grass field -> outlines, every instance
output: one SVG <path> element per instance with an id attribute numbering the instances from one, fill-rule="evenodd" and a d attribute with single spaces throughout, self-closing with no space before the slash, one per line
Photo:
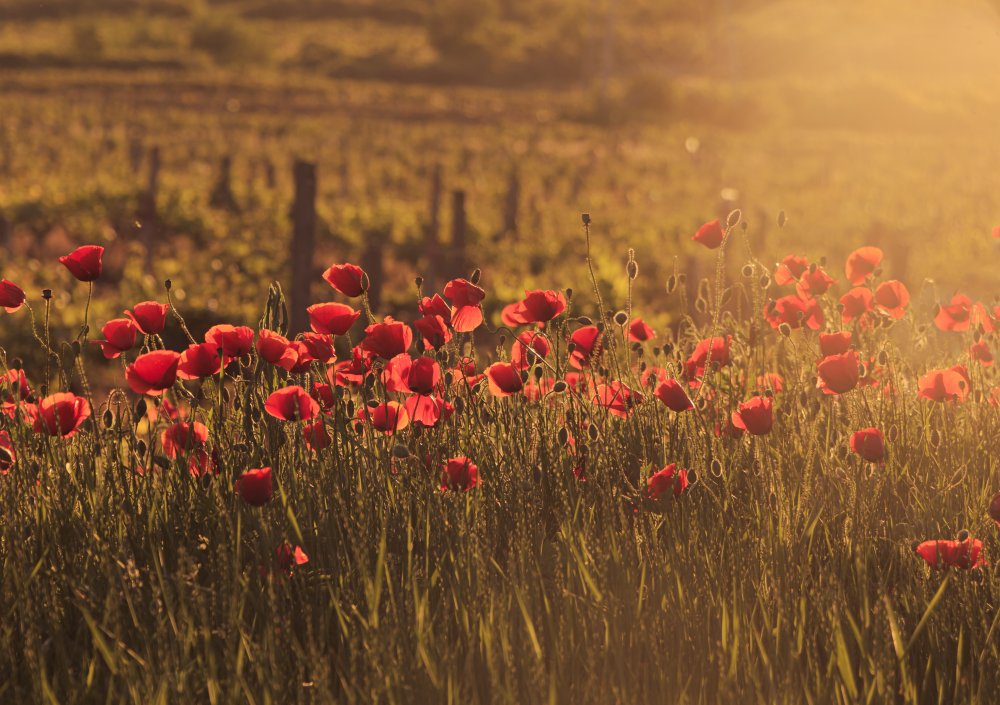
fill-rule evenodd
<path id="1" fill-rule="evenodd" d="M 878 2 L 850 8 L 790 0 L 740 5 L 620 1 L 617 75 L 601 88 L 602 2 L 468 3 L 496 11 L 469 42 L 469 66 L 450 60 L 438 26 L 446 3 L 294 0 L 280 13 L 267 3 L 106 0 L 38 6 L 15 0 L 0 7 L 0 316 L 0 703 L 588 702 L 991 703 L 1000 698 L 998 612 L 1000 379 L 996 370 L 1000 201 L 994 185 L 1000 18 L 984 3 Z M 319 174 L 310 332 L 290 329 L 292 160 L 315 161 Z M 441 174 L 438 232 L 450 253 L 453 190 L 466 193 L 467 248 L 443 267 L 428 244 L 434 174 Z M 103 247 L 99 277 L 88 273 L 58 260 L 83 244 Z M 583 36 L 582 79 L 562 78 L 575 55 L 551 38 Z M 353 262 L 370 271 L 362 278 L 323 280 L 331 264 Z M 143 300 L 161 303 L 151 321 L 121 318 Z M 691 240 L 702 224 L 719 218 L 705 242 Z"/>

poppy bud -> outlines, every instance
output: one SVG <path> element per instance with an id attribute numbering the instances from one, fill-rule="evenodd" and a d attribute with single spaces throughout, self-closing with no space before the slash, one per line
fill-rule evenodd
<path id="1" fill-rule="evenodd" d="M 553 386 L 552 391 L 557 394 L 563 393 L 568 389 L 568 384 L 563 380 L 557 380 Z"/>
<path id="2" fill-rule="evenodd" d="M 888 363 L 888 353 L 884 350 L 880 350 L 877 357 L 877 361 L 880 366 L 885 367 Z"/>
<path id="3" fill-rule="evenodd" d="M 399 459 L 404 459 L 409 458 L 411 454 L 407 446 L 402 444 L 398 444 L 393 447 L 392 452 L 392 456 Z"/>
<path id="4" fill-rule="evenodd" d="M 605 325 L 603 321 L 601 321 L 596 323 L 596 327 L 599 333 L 603 333 L 605 329 Z"/>
<path id="5" fill-rule="evenodd" d="M 540 367 L 535 367 L 534 370 L 534 376 L 536 380 L 536 381 L 540 381 L 542 377 L 544 374 L 544 370 Z"/>
<path id="6" fill-rule="evenodd" d="M 728 214 L 727 221 L 727 228 L 733 228 L 740 223 L 742 216 L 740 209 L 735 209 Z"/>
<path id="7" fill-rule="evenodd" d="M 472 284 L 477 285 L 481 279 L 482 273 L 480 269 L 476 268 L 472 273 L 469 280 Z"/>
<path id="8" fill-rule="evenodd" d="M 894 442 L 898 439 L 899 435 L 899 428 L 895 425 L 891 425 L 887 432 L 887 437 L 890 442 Z"/>
<path id="9" fill-rule="evenodd" d="M 167 291 L 171 290 L 172 286 L 172 282 L 169 278 L 164 281 L 164 286 Z"/>
<path id="10" fill-rule="evenodd" d="M 459 397 L 455 399 L 454 404 L 455 413 L 460 414 L 464 411 L 465 402 L 463 397 Z"/>
<path id="11" fill-rule="evenodd" d="M 565 297 L 568 301 L 572 299 L 573 295 L 573 289 L 571 288 L 566 288 L 565 291 Z"/>
<path id="12" fill-rule="evenodd" d="M 596 425 L 591 424 L 588 428 L 588 435 L 592 441 L 597 441 L 600 435 L 599 431 Z"/>
<path id="13" fill-rule="evenodd" d="M 627 274 L 631 280 L 636 280 L 638 273 L 638 264 L 634 260 L 630 260 L 627 265 Z"/>
<path id="14" fill-rule="evenodd" d="M 415 284 L 418 289 L 422 286 L 424 282 L 424 278 L 423 277 L 419 275 L 415 277 Z"/>
<path id="15" fill-rule="evenodd" d="M 760 288 L 766 290 L 770 285 L 771 281 L 769 275 L 765 274 L 760 277 L 758 284 L 759 283 Z"/>
<path id="16" fill-rule="evenodd" d="M 81 344 L 79 340 L 74 340 L 70 347 L 73 354 L 74 358 L 79 357 L 81 352 L 82 348 Z M 89 326 L 83 326 L 83 334 L 86 335 L 89 331 Z"/>
<path id="17" fill-rule="evenodd" d="M 996 522 L 1000 523 L 1000 493 L 997 493 L 992 499 L 989 506 L 988 511 L 989 516 Z"/>
<path id="18" fill-rule="evenodd" d="M 660 347 L 657 346 L 652 348 L 652 353 L 654 357 L 658 357 L 661 355 L 662 351 Z"/>
<path id="19" fill-rule="evenodd" d="M 663 350 L 663 354 L 668 355 L 672 353 L 673 351 L 673 344 L 671 343 L 665 343 L 662 350 Z"/>
<path id="20" fill-rule="evenodd" d="M 686 476 L 688 486 L 695 485 L 698 481 L 698 473 L 694 470 L 688 470 Z"/>
<path id="21" fill-rule="evenodd" d="M 376 381 L 375 374 L 369 373 L 364 379 L 364 387 L 369 390 L 375 386 Z"/>
<path id="22" fill-rule="evenodd" d="M 373 399 L 366 401 L 366 407 L 369 409 L 376 409 L 381 405 L 379 401 Z"/>
<path id="23" fill-rule="evenodd" d="M 628 321 L 628 315 L 623 311 L 619 311 L 614 314 L 614 322 L 620 326 L 624 326 Z"/>
<path id="24" fill-rule="evenodd" d="M 787 221 L 786 215 L 784 210 L 780 210 L 777 216 L 777 224 L 779 228 L 783 228 Z"/>
<path id="25" fill-rule="evenodd" d="M 504 334 L 500 334 L 499 337 L 498 342 L 500 346 L 504 345 L 506 340 L 506 336 Z"/>
<path id="26" fill-rule="evenodd" d="M 790 325 L 786 322 L 782 322 L 779 326 L 778 330 L 781 335 L 786 338 L 790 337 L 791 333 L 791 329 Z"/>
<path id="27" fill-rule="evenodd" d="M 957 539 L 960 542 L 966 541 L 969 537 L 969 530 L 963 529 L 958 532 Z"/>
<path id="28" fill-rule="evenodd" d="M 935 429 L 931 431 L 929 439 L 932 447 L 936 448 L 940 446 L 941 441 L 941 437 L 939 432 Z"/>
<path id="29" fill-rule="evenodd" d="M 110 429 L 114 422 L 114 417 L 110 409 L 106 409 L 104 413 L 102 418 L 105 428 Z"/>
<path id="30" fill-rule="evenodd" d="M 591 222 L 591 218 L 589 213 L 582 213 L 581 216 L 583 225 L 588 226 Z"/>
<path id="31" fill-rule="evenodd" d="M 714 458 L 711 463 L 710 470 L 712 475 L 717 478 L 721 477 L 723 473 L 723 465 L 719 459 Z"/>
<path id="32" fill-rule="evenodd" d="M 700 297 L 695 301 L 695 308 L 698 313 L 705 313 L 708 307 L 706 300 Z"/>
<path id="33" fill-rule="evenodd" d="M 355 403 L 353 399 L 349 399 L 346 405 L 346 409 L 345 410 L 348 417 L 353 417 L 355 414 Z"/>
<path id="34" fill-rule="evenodd" d="M 864 363 L 860 363 L 858 367 L 858 373 L 860 378 L 865 378 L 867 375 L 867 368 Z"/>
<path id="35" fill-rule="evenodd" d="M 917 540 L 913 540 L 911 543 L 911 551 L 916 552 L 920 546 L 920 542 Z"/>
<path id="36" fill-rule="evenodd" d="M 448 371 L 443 375 L 445 386 L 448 387 L 452 386 L 454 382 L 454 374 L 452 371 Z"/>
<path id="37" fill-rule="evenodd" d="M 677 275 L 677 282 L 676 280 L 677 285 L 684 286 L 687 282 L 687 277 L 686 273 L 681 273 Z"/>
<path id="38" fill-rule="evenodd" d="M 520 379 L 521 377 L 522 384 L 527 382 L 529 377 L 529 374 L 527 370 L 522 370 L 520 374 Z"/>
<path id="39" fill-rule="evenodd" d="M 144 439 L 139 439 L 136 445 L 136 451 L 140 457 L 145 457 L 147 450 L 147 445 Z"/>
<path id="40" fill-rule="evenodd" d="M 667 280 L 666 285 L 666 290 L 668 294 L 673 292 L 677 285 L 677 278 L 675 275 L 671 275 Z"/>
<path id="41" fill-rule="evenodd" d="M 745 264 L 741 269 L 741 273 L 743 277 L 748 279 L 753 277 L 754 273 L 754 269 L 753 265 L 749 264 Z"/>
<path id="42" fill-rule="evenodd" d="M 133 415 L 135 420 L 137 421 L 145 416 L 147 411 L 147 406 L 146 401 L 143 397 L 135 404 Z"/>
<path id="43" fill-rule="evenodd" d="M 593 325 L 593 320 L 589 317 L 585 316 L 581 316 L 577 318 L 577 322 L 585 326 Z"/>
<path id="44" fill-rule="evenodd" d="M 740 223 L 740 227 L 743 232 L 747 231 L 749 226 L 748 222 L 744 220 Z"/>
<path id="45" fill-rule="evenodd" d="M 575 351 L 576 347 L 576 346 L 575 342 L 571 341 L 567 343 L 567 353 L 571 355 Z"/>

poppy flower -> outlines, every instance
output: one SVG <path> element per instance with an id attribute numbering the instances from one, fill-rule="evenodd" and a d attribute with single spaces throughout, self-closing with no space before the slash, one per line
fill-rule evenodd
<path id="1" fill-rule="evenodd" d="M 126 368 L 125 375 L 129 387 L 137 394 L 147 394 L 151 396 L 158 396 L 171 387 L 176 381 L 180 357 L 179 353 L 168 350 L 156 350 L 138 356 L 134 362 Z"/>
<path id="2" fill-rule="evenodd" d="M 834 279 L 821 267 L 815 266 L 811 266 L 802 274 L 796 287 L 797 293 L 803 298 L 807 298 L 824 294 L 834 284 Z"/>
<path id="3" fill-rule="evenodd" d="M 791 284 L 796 283 L 809 268 L 809 262 L 805 257 L 793 255 L 788 255 L 776 266 L 774 274 L 774 282 L 779 286 L 785 286 Z"/>
<path id="4" fill-rule="evenodd" d="M 881 263 L 883 256 L 882 250 L 872 246 L 867 246 L 856 249 L 848 256 L 845 267 L 845 274 L 850 283 L 855 286 L 861 285 L 871 276 Z"/>
<path id="5" fill-rule="evenodd" d="M 691 355 L 685 363 L 685 370 L 687 378 L 691 380 L 704 376 L 706 367 L 710 364 L 725 367 L 731 363 L 730 350 L 731 336 L 715 337 L 699 341 Z"/>
<path id="6" fill-rule="evenodd" d="M 406 352 L 412 344 L 412 330 L 405 324 L 394 319 L 387 315 L 383 322 L 370 325 L 365 329 L 365 337 L 361 344 L 362 349 L 386 360 L 390 360 L 397 355 Z"/>
<path id="7" fill-rule="evenodd" d="M 371 357 L 359 346 L 354 346 L 351 359 L 336 364 L 332 369 L 328 367 L 327 376 L 333 384 L 343 387 L 355 387 L 361 384 L 365 376 L 371 368 Z"/>
<path id="8" fill-rule="evenodd" d="M 287 421 L 296 421 L 312 419 L 320 413 L 319 405 L 308 393 L 305 389 L 299 386 L 291 385 L 278 390 L 270 394 L 265 403 L 265 409 L 268 414 L 276 418 Z"/>
<path id="9" fill-rule="evenodd" d="M 223 369 L 223 358 L 219 355 L 217 346 L 212 343 L 191 344 L 181 355 L 178 367 L 177 376 L 182 379 L 193 380 L 217 375 Z"/>
<path id="10" fill-rule="evenodd" d="M 523 383 L 520 370 L 512 363 L 498 362 L 487 367 L 485 371 L 490 392 L 497 397 L 507 397 L 522 391 Z"/>
<path id="11" fill-rule="evenodd" d="M 223 350 L 224 366 L 233 360 L 241 358 L 249 354 L 254 345 L 254 331 L 246 326 L 234 326 L 227 324 L 219 324 L 209 329 L 205 335 L 205 342 L 210 343 Z"/>
<path id="12" fill-rule="evenodd" d="M 91 282 L 99 278 L 102 271 L 102 256 L 104 251 L 104 247 L 93 245 L 86 245 L 78 248 L 68 255 L 63 256 L 58 259 L 71 273 L 77 279 L 82 282 Z"/>
<path id="13" fill-rule="evenodd" d="M 687 469 L 677 469 L 676 464 L 672 463 L 650 476 L 647 480 L 647 498 L 657 500 L 672 494 L 675 498 L 680 496 L 689 485 Z"/>
<path id="14" fill-rule="evenodd" d="M 573 349 L 570 355 L 570 365 L 578 370 L 589 366 L 592 356 L 600 350 L 601 333 L 596 326 L 590 325 L 577 329 L 570 337 Z"/>
<path id="15" fill-rule="evenodd" d="M 161 333 L 165 329 L 166 314 L 169 308 L 167 304 L 162 304 L 152 301 L 145 301 L 135 305 L 131 311 L 127 310 L 123 313 L 134 322 L 142 333 L 146 335 L 153 335 Z"/>
<path id="16" fill-rule="evenodd" d="M 452 334 L 448 326 L 446 319 L 439 315 L 426 315 L 422 318 L 418 319 L 414 321 L 413 326 L 420 332 L 426 346 L 431 348 L 438 349 L 447 344 L 452 338 Z"/>
<path id="17" fill-rule="evenodd" d="M 199 422 L 177 422 L 167 427 L 161 434 L 160 441 L 167 458 L 174 459 L 197 450 L 203 449 L 208 440 L 209 433 L 207 427 Z"/>
<path id="18" fill-rule="evenodd" d="M 525 297 L 522 302 L 523 323 L 542 323 L 552 320 L 564 312 L 567 306 L 564 294 L 558 291 L 548 290 L 525 291 Z"/>
<path id="19" fill-rule="evenodd" d="M 857 386 L 860 375 L 858 355 L 855 351 L 851 350 L 845 353 L 827 356 L 817 363 L 818 380 L 817 387 L 822 389 L 824 393 L 837 395 L 846 393 Z"/>
<path id="20" fill-rule="evenodd" d="M 842 320 L 845 325 L 856 319 L 861 320 L 869 312 L 873 310 L 874 301 L 874 297 L 870 289 L 862 287 L 857 287 L 852 289 L 843 295 L 840 300 L 840 304 L 842 313 Z"/>
<path id="21" fill-rule="evenodd" d="M 813 330 L 817 330 L 823 326 L 825 319 L 823 312 L 817 300 L 813 298 L 804 299 L 797 295 L 789 295 L 776 300 L 767 308 L 765 315 L 772 328 L 778 329 L 783 322 L 796 330 L 804 325 Z"/>
<path id="22" fill-rule="evenodd" d="M 465 456 L 459 456 L 449 459 L 441 465 L 441 481 L 440 490 L 445 491 L 466 491 L 470 490 L 478 485 L 478 467 Z"/>
<path id="23" fill-rule="evenodd" d="M 876 290 L 874 300 L 879 308 L 894 319 L 902 318 L 910 299 L 910 294 L 904 284 L 897 280 L 890 280 L 880 284 Z"/>
<path id="24" fill-rule="evenodd" d="M 850 441 L 850 446 L 853 451 L 867 461 L 876 463 L 884 460 L 885 452 L 884 437 L 881 431 L 876 428 L 871 427 L 860 430 L 852 434 Z"/>
<path id="25" fill-rule="evenodd" d="M 632 390 L 624 383 L 616 380 L 609 383 L 600 383 L 596 385 L 594 403 L 607 409 L 611 414 L 620 418 L 627 418 L 633 410 L 635 406 L 643 401 L 643 394 Z"/>
<path id="26" fill-rule="evenodd" d="M 820 352 L 825 357 L 845 353 L 850 349 L 853 335 L 849 332 L 837 332 L 833 333 L 819 333 Z"/>
<path id="27" fill-rule="evenodd" d="M 310 332 L 302 334 L 302 340 L 296 341 L 296 349 L 300 360 L 316 361 L 325 364 L 330 364 L 336 361 L 336 353 L 333 335 Z"/>
<path id="28" fill-rule="evenodd" d="M 683 387 L 676 379 L 668 379 L 656 386 L 655 396 L 661 400 L 668 408 L 676 412 L 683 412 L 694 408 L 692 401 Z"/>
<path id="29" fill-rule="evenodd" d="M 24 291 L 14 283 L 6 279 L 0 279 L 0 307 L 4 308 L 8 313 L 13 313 L 20 309 L 26 300 L 26 296 Z"/>
<path id="30" fill-rule="evenodd" d="M 258 335 L 255 347 L 261 358 L 274 365 L 288 370 L 295 366 L 298 359 L 298 352 L 296 347 L 291 345 L 287 338 L 267 329 L 261 329 Z"/>
<path id="31" fill-rule="evenodd" d="M 992 366 L 994 362 L 994 357 L 987 342 L 983 340 L 976 342 L 970 347 L 969 354 L 972 359 L 978 361 L 982 366 L 987 367 Z"/>
<path id="32" fill-rule="evenodd" d="M 307 310 L 310 320 L 310 327 L 316 333 L 334 335 L 344 335 L 362 314 L 348 305 L 340 303 L 321 303 L 309 306 Z"/>
<path id="33" fill-rule="evenodd" d="M 962 541 L 950 540 L 931 540 L 922 542 L 915 548 L 915 552 L 933 568 L 940 568 L 953 567 L 965 570 L 977 568 L 986 564 L 981 554 L 982 550 L 982 540 L 969 538 Z"/>
<path id="34" fill-rule="evenodd" d="M 935 324 L 941 331 L 952 331 L 959 332 L 968 330 L 977 326 L 981 326 L 985 332 L 992 332 L 995 328 L 992 318 L 984 305 L 980 302 L 973 303 L 970 298 L 960 293 L 956 293 L 948 304 L 940 306 L 935 318 Z"/>
<path id="35" fill-rule="evenodd" d="M 318 452 L 330 446 L 332 442 L 332 439 L 323 420 L 319 419 L 303 427 L 303 434 L 306 445 L 312 452 Z"/>
<path id="36" fill-rule="evenodd" d="M 640 318 L 634 318 L 629 327 L 628 341 L 632 342 L 645 342 L 655 338 L 655 331 Z"/>
<path id="37" fill-rule="evenodd" d="M 549 341 L 543 334 L 529 330 L 519 334 L 512 345 L 511 354 L 511 362 L 519 369 L 526 369 L 540 360 L 548 357 L 551 347 Z"/>
<path id="38" fill-rule="evenodd" d="M 207 478 L 211 476 L 219 474 L 221 465 L 217 449 L 212 450 L 211 454 L 206 448 L 201 447 L 188 454 L 187 459 L 187 468 L 190 476 L 197 478 Z"/>
<path id="39" fill-rule="evenodd" d="M 235 489 L 243 501 L 252 506 L 262 506 L 272 499 L 273 493 L 273 487 L 272 472 L 270 467 L 251 469 L 241 474 L 236 480 Z"/>
<path id="40" fill-rule="evenodd" d="M 101 332 L 105 339 L 90 342 L 100 345 L 105 359 L 117 359 L 122 353 L 131 349 L 135 345 L 138 329 L 134 322 L 127 318 L 109 320 L 102 328 Z"/>
<path id="41" fill-rule="evenodd" d="M 503 306 L 501 313 L 501 320 L 504 325 L 513 328 L 526 324 L 525 317 L 525 313 L 522 300 Z"/>
<path id="42" fill-rule="evenodd" d="M 290 574 L 295 567 L 309 563 L 309 557 L 300 546 L 296 545 L 293 547 L 286 541 L 278 546 L 275 553 L 275 563 L 278 569 Z"/>
<path id="43" fill-rule="evenodd" d="M 0 431 L 0 475 L 7 475 L 16 462 L 16 454 L 8 432 L 6 431 Z"/>
<path id="44" fill-rule="evenodd" d="M 756 396 L 740 404 L 737 410 L 732 413 L 731 421 L 734 426 L 755 435 L 764 435 L 769 433 L 773 426 L 773 403 L 771 398 L 766 396 Z"/>
<path id="45" fill-rule="evenodd" d="M 1000 493 L 997 493 L 992 499 L 988 508 L 988 514 L 1000 528 Z"/>
<path id="46" fill-rule="evenodd" d="M 0 401 L 7 403 L 13 403 L 29 399 L 33 393 L 23 369 L 9 369 L 6 373 L 0 373 Z"/>
<path id="47" fill-rule="evenodd" d="M 451 307 L 440 295 L 435 293 L 433 297 L 423 297 L 418 304 L 418 309 L 422 316 L 428 317 L 431 316 L 439 316 L 444 320 L 445 324 L 450 326 L 451 322 Z"/>
<path id="48" fill-rule="evenodd" d="M 430 395 L 439 384 L 441 379 L 440 367 L 434 359 L 426 356 L 420 356 L 415 359 L 411 358 L 408 353 L 401 353 L 390 360 L 385 371 L 386 389 L 390 391 L 426 395 Z"/>
<path id="49" fill-rule="evenodd" d="M 955 401 L 960 402 L 966 400 L 971 388 L 970 381 L 967 374 L 960 365 L 952 368 L 931 370 L 920 377 L 918 381 L 918 397 L 938 402 Z"/>
<path id="50" fill-rule="evenodd" d="M 784 379 L 780 374 L 772 372 L 768 372 L 758 376 L 756 382 L 758 390 L 763 391 L 761 392 L 770 390 L 773 394 L 778 394 L 782 392 L 784 387 Z"/>
<path id="51" fill-rule="evenodd" d="M 56 393 L 41 400 L 38 404 L 34 417 L 33 430 L 37 433 L 68 438 L 74 435 L 78 430 L 80 426 L 91 414 L 91 408 L 86 399 L 71 393 Z"/>
<path id="52" fill-rule="evenodd" d="M 719 247 L 725 238 L 725 232 L 719 219 L 715 219 L 704 224 L 699 228 L 691 239 L 701 244 L 710 249 L 715 249 Z"/>
<path id="53" fill-rule="evenodd" d="M 322 276 L 335 290 L 346 296 L 353 298 L 361 296 L 364 290 L 364 283 L 366 275 L 362 268 L 353 264 L 346 263 L 344 264 L 334 264 L 325 271 Z"/>
<path id="54" fill-rule="evenodd" d="M 418 423 L 424 426 L 431 427 L 435 426 L 441 418 L 442 412 L 442 405 L 438 398 L 432 396 L 417 394 L 413 394 L 406 399 L 403 407 L 411 422 Z"/>
<path id="55" fill-rule="evenodd" d="M 464 279 L 454 279 L 447 283 L 442 293 L 452 301 L 451 318 L 451 326 L 457 332 L 472 332 L 483 323 L 483 315 L 480 304 L 485 297 L 485 291 L 476 285 Z"/>
<path id="56" fill-rule="evenodd" d="M 381 403 L 374 407 L 363 406 L 357 414 L 360 421 L 369 421 L 374 429 L 386 435 L 391 435 L 406 428 L 409 424 L 409 416 L 404 407 L 396 402 L 391 401 Z"/>

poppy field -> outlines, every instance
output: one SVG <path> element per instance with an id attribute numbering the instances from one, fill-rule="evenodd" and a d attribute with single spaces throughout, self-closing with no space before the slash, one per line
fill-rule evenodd
<path id="1" fill-rule="evenodd" d="M 1 698 L 11 702 L 342 702 L 493 701 L 990 702 L 997 694 L 998 551 L 1000 379 L 993 364 L 1000 304 L 957 293 L 925 312 L 880 247 L 861 244 L 843 262 L 813 261 L 793 252 L 770 266 L 755 258 L 742 212 L 736 210 L 694 231 L 691 244 L 715 276 L 693 284 L 682 272 L 668 278 L 663 295 L 687 315 L 655 330 L 643 318 L 654 302 L 611 298 L 594 277 L 578 283 L 587 304 L 571 289 L 534 289 L 490 307 L 489 269 L 477 269 L 431 292 L 416 278 L 411 309 L 398 319 L 371 308 L 369 274 L 354 263 L 332 263 L 321 275 L 325 294 L 307 308 L 310 331 L 292 331 L 280 283 L 272 283 L 258 319 L 217 324 L 195 338 L 167 280 L 156 300 L 121 302 L 122 315 L 94 321 L 89 302 L 102 285 L 104 247 L 86 244 L 42 266 L 66 271 L 85 294 L 62 318 L 76 321 L 69 340 L 52 336 L 53 295 L 0 281 L 4 323 L 25 328 L 43 354 L 29 365 L 11 348 L 0 353 L 2 551 Z M 106 392 L 92 386 L 87 373 L 103 358 L 118 370 Z M 631 251 L 618 273 L 627 293 L 644 274 Z M 600 224 L 585 213 L 579 234 L 590 266 L 590 241 Z M 735 276 L 724 265 L 727 251 L 743 260 Z M 186 342 L 168 347 L 171 329 Z"/>

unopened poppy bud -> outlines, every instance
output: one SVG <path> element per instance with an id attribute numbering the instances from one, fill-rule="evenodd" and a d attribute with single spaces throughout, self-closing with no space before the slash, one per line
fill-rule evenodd
<path id="1" fill-rule="evenodd" d="M 533 373 L 536 380 L 537 381 L 541 380 L 541 379 L 544 374 L 544 370 L 540 367 L 535 367 L 534 369 L 534 373 Z"/>
<path id="2" fill-rule="evenodd" d="M 355 415 L 355 403 L 353 399 L 349 399 L 346 405 L 346 412 L 347 416 L 352 417 Z"/>
<path id="3" fill-rule="evenodd" d="M 740 209 L 735 209 L 728 214 L 727 221 L 727 228 L 733 228 L 740 223 L 742 216 Z"/>
<path id="4" fill-rule="evenodd" d="M 674 347 L 672 343 L 665 343 L 662 349 L 663 353 L 663 354 L 668 355 L 672 353 L 674 348 Z"/>
<path id="5" fill-rule="evenodd" d="M 749 264 L 744 264 L 741 270 L 741 273 L 743 277 L 748 279 L 753 277 L 754 273 L 754 269 L 753 265 Z"/>
<path id="6" fill-rule="evenodd" d="M 424 281 L 424 277 L 418 275 L 418 276 L 415 277 L 415 284 L 417 288 L 419 288 L 423 286 Z"/>
<path id="7" fill-rule="evenodd" d="M 786 322 L 782 322 L 778 328 L 780 334 L 784 337 L 788 338 L 791 334 L 791 329 L 790 325 Z"/>
<path id="8" fill-rule="evenodd" d="M 42 290 L 42 298 L 47 301 L 51 299 L 52 297 L 52 290 L 48 288 Z"/>
<path id="9" fill-rule="evenodd" d="M 167 291 L 171 290 L 172 286 L 172 282 L 169 278 L 164 281 L 164 286 Z"/>
<path id="10" fill-rule="evenodd" d="M 770 287 L 771 280 L 768 274 L 763 274 L 758 281 L 758 282 L 761 289 L 765 290 Z"/>
<path id="11" fill-rule="evenodd" d="M 473 284 L 478 284 L 481 278 L 482 274 L 481 270 L 479 268 L 475 268 L 472 273 L 469 280 Z"/>
<path id="12" fill-rule="evenodd" d="M 557 436 L 557 440 L 561 446 L 566 446 L 569 441 L 569 435 L 568 430 L 564 427 L 559 429 Z"/>
<path id="13" fill-rule="evenodd" d="M 588 435 L 592 441 L 597 441 L 600 435 L 599 430 L 596 425 L 591 424 L 588 428 Z"/>
<path id="14" fill-rule="evenodd" d="M 627 272 L 628 276 L 631 280 L 635 280 L 638 275 L 638 264 L 634 260 L 630 260 L 627 265 Z"/>
<path id="15" fill-rule="evenodd" d="M 114 422 L 114 417 L 110 409 L 106 409 L 103 415 L 103 421 L 105 428 L 110 429 Z"/>
<path id="16" fill-rule="evenodd" d="M 614 322 L 620 326 L 624 326 L 628 321 L 628 315 L 623 311 L 619 311 L 614 314 Z"/>
<path id="17" fill-rule="evenodd" d="M 968 530 L 963 529 L 958 532 L 957 539 L 960 542 L 964 542 L 969 538 L 970 534 Z"/>
<path id="18" fill-rule="evenodd" d="M 675 275 L 671 275 L 666 282 L 666 290 L 668 294 L 673 292 L 677 285 L 677 278 Z"/>
<path id="19" fill-rule="evenodd" d="M 568 301 L 572 300 L 573 294 L 573 289 L 571 288 L 566 288 L 565 291 L 565 297 Z"/>
<path id="20" fill-rule="evenodd" d="M 699 297 L 695 303 L 695 308 L 698 313 L 705 313 L 707 310 L 707 303 L 704 298 Z"/>
<path id="21" fill-rule="evenodd" d="M 697 484 L 699 476 L 697 472 L 693 469 L 687 471 L 687 478 L 689 486 Z M 677 479 L 679 482 L 679 477 Z"/>
<path id="22" fill-rule="evenodd" d="M 935 429 L 931 431 L 929 440 L 932 446 L 936 448 L 940 445 L 941 441 L 941 437 L 939 432 Z"/>
<path id="23" fill-rule="evenodd" d="M 367 292 L 370 287 L 370 281 L 367 273 L 363 272 L 360 279 L 360 286 L 362 292 Z"/>
<path id="24" fill-rule="evenodd" d="M 147 407 L 146 400 L 143 398 L 138 401 L 135 406 L 133 413 L 134 417 L 137 421 L 145 417 L 147 411 Z"/>
<path id="25" fill-rule="evenodd" d="M 884 350 L 880 350 L 877 356 L 877 362 L 879 366 L 885 367 L 888 363 L 888 353 Z"/>
<path id="26" fill-rule="evenodd" d="M 369 390 L 375 387 L 376 379 L 374 374 L 369 373 L 364 379 L 364 387 Z"/>
<path id="27" fill-rule="evenodd" d="M 682 286 L 686 285 L 687 281 L 687 277 L 686 273 L 681 273 L 677 275 L 677 285 Z"/>
<path id="28" fill-rule="evenodd" d="M 559 380 L 554 383 L 552 390 L 554 393 L 559 394 L 564 393 L 568 387 L 567 383 L 563 380 Z"/>
<path id="29" fill-rule="evenodd" d="M 605 325 L 603 321 L 600 321 L 596 323 L 596 327 L 599 333 L 603 333 L 605 329 Z"/>
<path id="30" fill-rule="evenodd" d="M 461 414 L 464 410 L 465 402 L 463 397 L 459 397 L 455 399 L 455 400 L 453 405 L 456 413 Z"/>
<path id="31" fill-rule="evenodd" d="M 711 474 L 715 477 L 721 477 L 723 473 L 723 465 L 719 459 L 716 458 L 712 460 L 710 467 Z"/>
<path id="32" fill-rule="evenodd" d="M 910 545 L 911 551 L 916 552 L 918 550 L 920 543 L 918 540 L 913 540 Z"/>
<path id="33" fill-rule="evenodd" d="M 779 228 L 783 228 L 787 221 L 786 215 L 784 210 L 780 210 L 777 216 L 777 224 Z"/>
<path id="34" fill-rule="evenodd" d="M 825 255 L 820 257 L 819 261 L 819 265 L 823 267 L 825 267 L 827 263 L 827 258 Z"/>
<path id="35" fill-rule="evenodd" d="M 567 354 L 571 354 L 575 351 L 576 347 L 576 346 L 575 342 L 571 341 L 567 343 Z"/>
<path id="36" fill-rule="evenodd" d="M 445 386 L 451 386 L 454 382 L 454 373 L 451 371 L 449 371 L 444 374 L 444 380 Z"/>
<path id="37" fill-rule="evenodd" d="M 890 442 L 894 442 L 898 439 L 899 435 L 899 428 L 895 425 L 891 425 L 888 429 L 887 434 L 887 438 Z"/>
<path id="38" fill-rule="evenodd" d="M 40 387 L 40 394 L 43 398 L 47 396 L 48 396 L 48 385 L 44 384 L 43 383 Z"/>
<path id="39" fill-rule="evenodd" d="M 662 350 L 659 346 L 654 346 L 652 349 L 652 353 L 654 357 L 658 357 L 662 354 Z"/>
<path id="40" fill-rule="evenodd" d="M 520 374 L 522 384 L 527 382 L 529 377 L 528 371 L 526 370 L 522 370 Z"/>
<path id="41" fill-rule="evenodd" d="M 591 222 L 591 218 L 589 213 L 582 213 L 581 216 L 582 222 L 585 226 L 590 224 Z"/>
<path id="42" fill-rule="evenodd" d="M 139 439 L 136 445 L 136 450 L 137 454 L 141 457 L 145 456 L 147 451 L 147 445 L 144 439 Z"/>
<path id="43" fill-rule="evenodd" d="M 858 373 L 860 378 L 864 378 L 867 377 L 867 368 L 864 363 L 860 363 L 858 367 Z"/>
<path id="44" fill-rule="evenodd" d="M 392 452 L 392 456 L 399 459 L 404 459 L 409 458 L 411 454 L 409 448 L 402 444 L 398 444 L 393 447 Z"/>

